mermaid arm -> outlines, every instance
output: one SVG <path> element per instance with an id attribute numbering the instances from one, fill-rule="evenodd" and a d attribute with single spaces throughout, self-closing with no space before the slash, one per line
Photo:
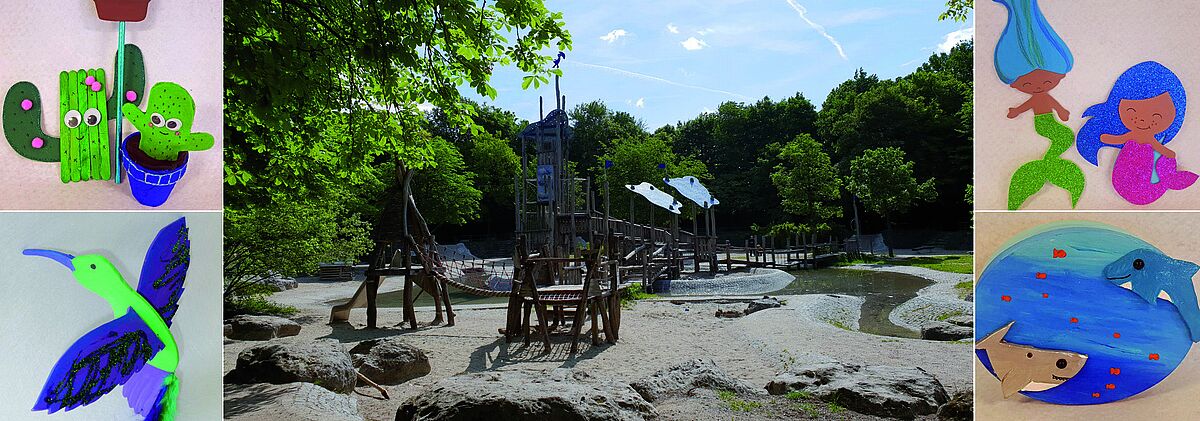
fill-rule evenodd
<path id="1" fill-rule="evenodd" d="M 1016 107 L 1009 108 L 1008 118 L 1012 119 L 1029 110 L 1033 108 L 1033 98 L 1029 99 L 1020 105 Z"/>
<path id="2" fill-rule="evenodd" d="M 1147 142 L 1154 150 L 1160 154 L 1165 157 L 1174 159 L 1176 157 L 1176 153 L 1162 144 L 1155 141 L 1153 142 Z"/>
<path id="3" fill-rule="evenodd" d="M 1052 104 L 1051 108 L 1057 111 L 1058 116 L 1060 120 L 1065 122 L 1069 120 L 1070 112 L 1064 107 L 1056 100 L 1048 95 L 1047 96 Z"/>
<path id="4" fill-rule="evenodd" d="M 1123 145 L 1127 140 L 1125 135 L 1100 134 L 1099 140 L 1103 143 L 1113 145 Z"/>

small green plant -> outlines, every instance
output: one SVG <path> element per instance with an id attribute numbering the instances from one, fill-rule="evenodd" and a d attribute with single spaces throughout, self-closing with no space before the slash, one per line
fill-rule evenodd
<path id="1" fill-rule="evenodd" d="M 782 354 L 782 363 L 784 371 L 788 371 L 791 366 L 795 364 L 796 360 L 795 356 L 787 349 L 783 349 Z"/>
<path id="2" fill-rule="evenodd" d="M 974 285 L 973 281 L 964 281 L 959 283 L 955 284 L 954 288 L 957 291 L 960 298 L 964 298 L 973 292 Z"/>
<path id="3" fill-rule="evenodd" d="M 786 394 L 785 398 L 789 400 L 798 400 L 807 399 L 811 398 L 811 393 L 807 391 L 791 391 Z"/>
<path id="4" fill-rule="evenodd" d="M 278 304 L 266 299 L 264 295 L 249 295 L 251 296 L 240 297 L 226 301 L 224 311 L 227 316 L 243 314 L 260 315 L 269 315 L 286 317 L 297 314 L 299 311 L 296 307 Z"/>
<path id="5" fill-rule="evenodd" d="M 629 309 L 633 307 L 634 303 L 638 300 L 654 299 L 659 297 L 658 295 L 646 292 L 641 283 L 633 283 L 624 289 L 621 298 L 621 305 L 623 309 Z"/>
<path id="6" fill-rule="evenodd" d="M 843 407 L 834 402 L 829 402 L 826 404 L 826 408 L 830 413 L 835 414 L 840 413 L 846 411 L 846 408 Z"/>
<path id="7" fill-rule="evenodd" d="M 811 418 L 815 418 L 819 416 L 819 412 L 816 405 L 812 403 L 806 402 L 796 403 L 795 406 L 798 409 L 804 412 L 807 416 Z"/>
<path id="8" fill-rule="evenodd" d="M 720 390 L 718 393 L 718 398 L 731 410 L 737 412 L 751 412 L 761 407 L 762 403 L 755 401 L 749 401 L 738 398 L 735 392 L 726 390 Z"/>
<path id="9" fill-rule="evenodd" d="M 834 326 L 841 329 L 848 331 L 853 331 L 855 330 L 850 328 L 850 327 L 843 323 L 839 321 L 835 320 L 828 320 L 829 323 Z"/>
<path id="10" fill-rule="evenodd" d="M 937 315 L 936 320 L 940 321 L 944 321 L 950 318 L 958 316 L 965 315 L 966 313 L 962 311 L 955 310 L 947 312 Z"/>

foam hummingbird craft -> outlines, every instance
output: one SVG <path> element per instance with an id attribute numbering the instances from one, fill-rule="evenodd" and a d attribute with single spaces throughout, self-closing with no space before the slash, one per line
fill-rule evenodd
<path id="1" fill-rule="evenodd" d="M 76 256 L 54 250 L 32 249 L 23 250 L 25 255 L 49 258 L 67 268 L 80 284 L 106 300 L 112 308 L 115 319 L 92 330 L 77 340 L 60 358 L 51 372 L 32 411 L 67 411 L 93 403 L 120 385 L 131 409 L 148 420 L 170 420 L 174 418 L 180 382 L 175 373 L 179 362 L 179 350 L 170 329 L 171 321 L 177 310 L 190 260 L 190 243 L 185 219 L 181 218 L 160 230 L 147 251 L 136 291 L 127 283 L 122 275 L 106 257 L 96 254 Z"/>

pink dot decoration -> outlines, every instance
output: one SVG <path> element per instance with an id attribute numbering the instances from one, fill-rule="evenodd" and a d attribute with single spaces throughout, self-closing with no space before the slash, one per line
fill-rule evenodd
<path id="1" fill-rule="evenodd" d="M 44 145 L 44 141 L 43 139 L 39 137 L 34 137 L 31 142 L 31 146 L 36 149 L 41 149 Z"/>
<path id="2" fill-rule="evenodd" d="M 102 85 L 98 82 L 92 82 L 90 86 L 92 91 L 94 92 L 98 92 L 102 89 Z"/>
<path id="3" fill-rule="evenodd" d="M 92 76 L 88 76 L 85 80 L 85 84 L 90 85 L 94 84 L 96 81 L 96 79 Z"/>
<path id="4" fill-rule="evenodd" d="M 128 101 L 133 102 L 137 100 L 137 93 L 131 90 L 127 91 L 125 96 Z"/>
<path id="5" fill-rule="evenodd" d="M 21 107 L 24 111 L 28 111 L 32 109 L 33 105 L 32 101 L 28 99 L 24 99 L 21 103 Z"/>

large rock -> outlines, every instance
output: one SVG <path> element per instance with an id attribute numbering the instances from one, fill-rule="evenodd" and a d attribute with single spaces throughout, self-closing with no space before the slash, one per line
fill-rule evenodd
<path id="1" fill-rule="evenodd" d="M 734 308 L 737 306 L 729 305 L 720 305 L 716 311 L 716 317 L 721 318 L 736 318 L 744 316 L 744 310 L 738 308 Z"/>
<path id="2" fill-rule="evenodd" d="M 938 419 L 942 421 L 971 421 L 973 418 L 973 392 L 969 390 L 957 393 L 944 405 L 938 410 L 937 415 Z"/>
<path id="3" fill-rule="evenodd" d="M 931 321 L 921 326 L 921 333 L 922 339 L 944 341 L 955 341 L 973 337 L 974 333 L 973 328 L 958 325 L 943 321 Z"/>
<path id="4" fill-rule="evenodd" d="M 694 359 L 658 371 L 649 376 L 636 381 L 630 385 L 644 398 L 648 401 L 653 402 L 669 395 L 680 393 L 684 393 L 696 388 L 703 388 L 715 390 L 727 390 L 743 394 L 751 394 L 756 393 L 756 388 L 727 374 L 710 359 Z"/>
<path id="5" fill-rule="evenodd" d="M 281 337 L 294 336 L 300 333 L 301 327 L 298 323 L 286 318 L 272 316 L 242 315 L 226 320 L 226 324 L 230 326 L 225 336 L 231 339 L 261 341 Z"/>
<path id="6" fill-rule="evenodd" d="M 964 327 L 974 327 L 974 321 L 972 315 L 957 315 L 959 316 L 948 317 L 945 321 L 951 324 Z"/>
<path id="7" fill-rule="evenodd" d="M 619 382 L 596 379 L 583 372 L 569 369 L 556 369 L 552 371 L 507 371 L 461 374 L 444 379 L 403 403 L 398 410 L 395 419 L 399 421 L 419 420 L 426 421 L 458 421 L 477 420 L 508 421 L 529 420 L 554 421 L 600 420 L 605 421 L 633 421 L 657 418 L 655 408 L 628 385 Z"/>
<path id="8" fill-rule="evenodd" d="M 782 304 L 777 298 L 767 297 L 763 297 L 762 299 L 758 299 L 750 302 L 745 310 L 745 314 L 748 315 L 763 310 L 771 308 L 777 308 L 782 306 Z"/>
<path id="9" fill-rule="evenodd" d="M 351 395 L 338 394 L 311 383 L 295 382 L 278 385 L 261 383 L 248 385 L 236 384 L 226 384 L 224 388 L 224 419 L 233 421 L 242 420 L 263 420 L 268 419 L 298 421 L 363 421 L 363 417 L 359 412 L 357 398 Z"/>
<path id="10" fill-rule="evenodd" d="M 254 346 L 242 351 L 238 357 L 235 368 L 226 375 L 225 382 L 242 384 L 253 383 L 264 383 L 281 384 L 295 382 L 306 382 L 318 385 L 334 392 L 348 394 L 354 391 L 357 380 L 357 375 L 350 356 L 339 342 L 332 340 L 317 340 L 312 342 L 290 343 L 283 344 L 271 343 Z"/>
<path id="11" fill-rule="evenodd" d="M 807 391 L 817 398 L 835 403 L 860 413 L 909 419 L 922 415 L 934 414 L 940 405 L 949 399 L 945 390 L 938 380 L 920 368 L 881 366 L 862 366 L 837 362 L 829 362 L 794 366 L 787 372 L 778 375 L 766 387 L 771 395 L 782 395 L 792 391 Z"/>
<path id="12" fill-rule="evenodd" d="M 298 284 L 296 280 L 292 278 L 284 277 L 277 275 L 276 275 L 260 280 L 259 283 L 268 287 L 277 292 L 298 288 Z"/>
<path id="13" fill-rule="evenodd" d="M 366 377 L 379 384 L 394 385 L 429 374 L 431 370 L 429 359 L 422 350 L 405 343 L 399 338 L 392 337 L 388 338 L 367 340 L 359 343 L 349 351 L 354 365 Z"/>

